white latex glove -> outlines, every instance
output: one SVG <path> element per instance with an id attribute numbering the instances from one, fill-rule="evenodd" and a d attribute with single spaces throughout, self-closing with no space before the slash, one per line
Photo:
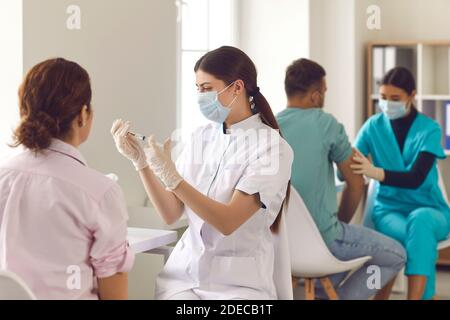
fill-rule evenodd
<path id="1" fill-rule="evenodd" d="M 363 175 L 381 182 L 385 180 L 385 174 L 384 169 L 375 167 L 359 150 L 356 150 L 357 155 L 354 156 L 353 159 L 356 164 L 355 164 L 350 165 L 350 167 L 353 171 L 353 173 Z"/>
<path id="2" fill-rule="evenodd" d="M 113 136 L 117 150 L 125 157 L 132 161 L 137 171 L 141 170 L 148 166 L 146 159 L 145 153 L 143 149 L 138 142 L 134 137 L 127 134 L 130 128 L 131 124 L 129 121 L 125 122 L 121 119 L 114 121 L 111 129 L 111 133 Z"/>
<path id="3" fill-rule="evenodd" d="M 174 163 L 171 158 L 171 140 L 167 139 L 162 147 L 155 140 L 154 136 L 150 136 L 148 140 L 148 146 L 144 149 L 147 159 L 148 164 L 156 176 L 161 180 L 168 190 L 174 191 L 183 180 L 181 176 L 178 172 Z"/>

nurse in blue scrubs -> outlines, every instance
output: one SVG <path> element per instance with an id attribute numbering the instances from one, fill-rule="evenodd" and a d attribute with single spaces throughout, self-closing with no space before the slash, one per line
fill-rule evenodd
<path id="1" fill-rule="evenodd" d="M 383 79 L 380 89 L 381 98 L 379 104 L 382 113 L 375 115 L 368 120 L 358 134 L 355 145 L 360 152 L 354 159 L 357 163 L 352 166 L 353 171 L 379 181 L 372 218 L 376 229 L 380 232 L 392 237 L 403 244 L 407 252 L 407 261 L 405 273 L 408 277 L 408 299 L 432 299 L 435 294 L 435 266 L 438 254 L 436 245 L 448 236 L 450 229 L 450 208 L 445 201 L 438 184 L 437 160 L 446 158 L 441 144 L 442 138 L 440 126 L 436 122 L 417 111 L 414 105 L 416 90 L 415 80 L 409 70 L 398 67 L 388 72 Z"/>

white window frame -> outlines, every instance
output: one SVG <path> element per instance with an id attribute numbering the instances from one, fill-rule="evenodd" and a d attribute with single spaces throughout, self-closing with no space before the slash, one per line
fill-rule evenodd
<path id="1" fill-rule="evenodd" d="M 174 0 L 178 10 L 176 38 L 177 44 L 176 46 L 177 54 L 176 68 L 177 72 L 176 76 L 177 78 L 177 95 L 176 122 L 177 128 L 181 129 L 183 125 L 183 121 L 182 112 L 183 108 L 182 95 L 182 57 L 184 52 L 205 52 L 203 49 L 192 49 L 186 50 L 182 48 L 182 6 L 186 5 L 183 0 Z M 239 42 L 238 33 L 239 27 L 239 12 L 238 8 L 239 4 L 239 0 L 231 0 L 232 9 L 231 24 L 233 29 L 231 33 L 232 35 L 232 45 L 236 46 Z M 211 50 L 216 49 L 210 47 L 209 27 L 207 30 L 207 45 L 206 52 Z M 207 11 L 209 12 L 209 3 L 212 1 L 221 1 L 219 0 L 206 0 L 208 5 Z M 209 14 L 208 16 L 208 26 L 209 24 Z"/>

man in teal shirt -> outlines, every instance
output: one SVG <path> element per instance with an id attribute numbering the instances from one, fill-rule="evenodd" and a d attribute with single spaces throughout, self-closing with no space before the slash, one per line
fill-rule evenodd
<path id="1" fill-rule="evenodd" d="M 301 59 L 296 61 L 288 68 L 285 81 L 285 88 L 288 100 L 288 108 L 278 114 L 277 118 L 282 134 L 294 151 L 294 160 L 292 170 L 292 184 L 302 197 L 330 251 L 339 259 L 348 260 L 363 256 L 372 256 L 373 258 L 341 285 L 346 274 L 335 275 L 331 278 L 341 299 L 368 299 L 376 294 L 378 290 L 367 287 L 367 279 L 371 274 L 367 272 L 367 267 L 373 265 L 380 267 L 381 281 L 381 289 L 375 297 L 379 299 L 388 298 L 396 275 L 404 265 L 406 256 L 403 247 L 396 241 L 364 227 L 349 224 L 358 206 L 364 192 L 364 181 L 362 176 L 354 174 L 351 169 L 353 150 L 343 126 L 331 114 L 325 113 L 323 109 L 327 87 L 325 70 L 318 64 L 307 59 Z M 337 203 L 334 162 L 346 183 L 339 208 Z"/>

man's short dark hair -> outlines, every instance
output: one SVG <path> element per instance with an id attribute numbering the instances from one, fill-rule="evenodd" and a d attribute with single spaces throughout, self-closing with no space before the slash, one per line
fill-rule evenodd
<path id="1" fill-rule="evenodd" d="M 287 68 L 285 82 L 285 90 L 288 97 L 291 97 L 298 94 L 303 94 L 307 92 L 314 86 L 319 86 L 322 80 L 326 75 L 324 68 L 317 63 L 313 61 L 304 58 L 295 61 Z"/>

